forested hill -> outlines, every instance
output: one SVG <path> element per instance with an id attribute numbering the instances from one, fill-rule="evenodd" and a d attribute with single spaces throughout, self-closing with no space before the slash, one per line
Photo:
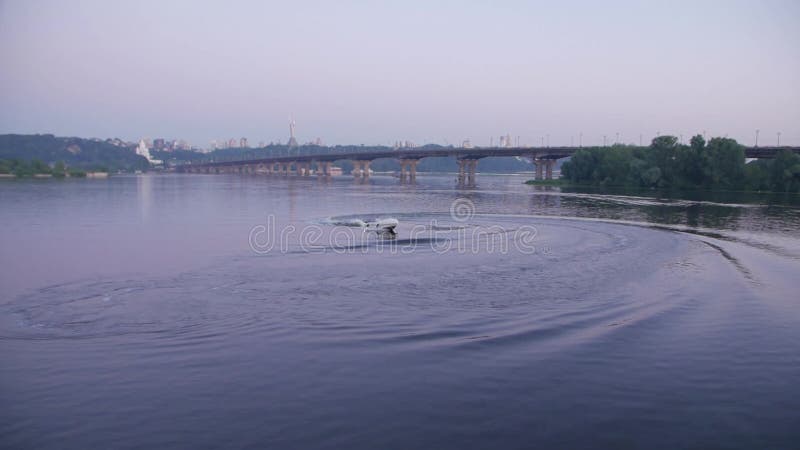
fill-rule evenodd
<path id="1" fill-rule="evenodd" d="M 143 157 L 135 154 L 133 148 L 116 145 L 110 141 L 102 141 L 70 137 L 57 137 L 49 134 L 31 135 L 5 134 L 0 136 L 0 160 L 17 160 L 29 162 L 36 160 L 52 165 L 58 162 L 62 162 L 69 167 L 93 170 L 100 168 L 113 171 L 121 170 L 125 171 L 140 170 L 146 170 L 148 166 L 147 160 Z"/>

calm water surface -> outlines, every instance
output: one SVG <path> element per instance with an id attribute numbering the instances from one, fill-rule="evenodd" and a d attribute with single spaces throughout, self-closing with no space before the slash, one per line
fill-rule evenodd
<path id="1" fill-rule="evenodd" d="M 800 436 L 800 207 L 795 197 L 694 196 L 695 200 L 669 200 L 641 194 L 574 192 L 521 185 L 525 177 L 479 175 L 477 188 L 456 188 L 452 176 L 422 176 L 416 185 L 400 185 L 395 178 L 377 176 L 365 183 L 342 177 L 331 181 L 218 175 L 145 175 L 96 180 L 0 180 L 0 285 L 0 447 L 19 449 L 156 448 L 648 448 L 797 448 Z M 348 225 L 380 217 L 400 219 L 398 238 L 390 241 Z"/>

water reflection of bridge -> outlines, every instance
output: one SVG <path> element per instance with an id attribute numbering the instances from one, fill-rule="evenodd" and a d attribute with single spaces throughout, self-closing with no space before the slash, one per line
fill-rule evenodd
<path id="1" fill-rule="evenodd" d="M 459 166 L 458 178 L 460 182 L 474 182 L 479 160 L 488 157 L 523 157 L 531 159 L 536 169 L 536 179 L 552 179 L 553 170 L 557 160 L 570 156 L 582 147 L 489 147 L 485 148 L 440 148 L 434 149 L 416 148 L 339 153 L 333 152 L 321 152 L 317 154 L 289 155 L 260 158 L 183 164 L 175 170 L 192 173 L 250 173 L 309 176 L 314 173 L 319 176 L 330 176 L 334 161 L 351 161 L 354 167 L 353 175 L 357 177 L 369 177 L 371 162 L 377 159 L 394 159 L 400 162 L 400 179 L 415 180 L 417 171 L 417 164 L 421 159 L 429 157 L 455 157 Z M 784 149 L 800 154 L 800 147 L 745 147 L 745 157 L 750 158 L 774 158 L 778 151 Z"/>

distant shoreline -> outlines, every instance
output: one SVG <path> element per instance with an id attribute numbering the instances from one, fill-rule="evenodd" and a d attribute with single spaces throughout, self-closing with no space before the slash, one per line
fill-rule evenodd
<path id="1" fill-rule="evenodd" d="M 38 173 L 21 175 L 10 173 L 0 173 L 0 179 L 61 179 L 74 178 L 83 179 L 87 178 L 96 179 L 105 179 L 109 178 L 110 174 L 109 172 L 81 172 L 77 173 L 66 173 L 62 174 L 44 173 Z"/>

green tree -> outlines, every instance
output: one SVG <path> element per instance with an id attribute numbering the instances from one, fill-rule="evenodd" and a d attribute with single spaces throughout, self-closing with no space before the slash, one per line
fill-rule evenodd
<path id="1" fill-rule="evenodd" d="M 682 147 L 678 156 L 678 169 L 682 186 L 695 187 L 705 185 L 705 178 L 704 161 L 706 150 L 706 143 L 704 138 L 700 134 L 691 138 L 689 147 Z"/>
<path id="2" fill-rule="evenodd" d="M 42 161 L 38 159 L 33 159 L 30 164 L 32 170 L 34 174 L 47 174 L 51 173 L 50 167 Z"/>
<path id="3" fill-rule="evenodd" d="M 58 177 L 60 178 L 65 176 L 66 174 L 66 170 L 65 165 L 63 161 L 57 161 L 54 165 L 54 166 L 52 170 L 53 176 Z"/>
<path id="4" fill-rule="evenodd" d="M 767 191 L 772 189 L 771 183 L 770 172 L 772 164 L 772 161 L 768 160 L 757 160 L 745 165 L 745 185 L 748 190 L 761 191 Z"/>
<path id="5" fill-rule="evenodd" d="M 657 184 L 660 187 L 670 187 L 675 180 L 676 174 L 678 150 L 678 139 L 673 136 L 659 136 L 652 141 L 648 155 L 651 166 L 657 167 L 660 173 Z M 651 175 L 655 172 L 649 171 Z"/>
<path id="6" fill-rule="evenodd" d="M 777 154 L 775 159 L 771 161 L 770 176 L 770 182 L 772 190 L 778 192 L 796 192 L 800 191 L 800 156 L 787 150 L 782 150 Z"/>
<path id="7" fill-rule="evenodd" d="M 719 187 L 729 189 L 742 187 L 744 183 L 744 167 L 745 163 L 744 152 L 744 147 L 737 143 L 735 140 L 727 138 L 712 138 L 707 145 L 707 151 L 703 158 L 705 166 L 704 171 L 706 178 L 706 182 L 710 182 L 710 187 Z"/>

